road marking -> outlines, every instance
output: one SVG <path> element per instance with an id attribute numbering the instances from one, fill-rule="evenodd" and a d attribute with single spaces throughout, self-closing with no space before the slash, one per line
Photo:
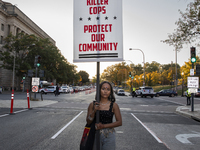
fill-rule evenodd
<path id="1" fill-rule="evenodd" d="M 176 139 L 182 143 L 184 144 L 188 144 L 193 145 L 188 139 L 188 138 L 199 137 L 200 137 L 200 134 L 178 134 L 180 135 L 176 135 Z"/>
<path id="2" fill-rule="evenodd" d="M 116 131 L 116 133 L 118 133 L 122 134 L 124 132 L 122 131 Z"/>
<path id="3" fill-rule="evenodd" d="M 18 111 L 14 112 L 14 113 L 18 113 L 23 112 L 28 110 L 29 109 L 25 109 Z"/>
<path id="4" fill-rule="evenodd" d="M 180 105 L 184 105 L 184 104 L 176 102 L 170 100 L 166 100 L 161 98 L 157 98 L 164 101 L 165 101 L 174 103 Z"/>
<path id="5" fill-rule="evenodd" d="M 82 111 L 76 116 L 68 123 L 60 130 L 53 136 L 52 135 L 51 139 L 55 139 L 61 132 L 65 130 L 65 128 L 66 128 L 77 118 L 84 112 Z"/>
<path id="6" fill-rule="evenodd" d="M 120 108 L 120 110 L 131 110 L 131 108 Z"/>
<path id="7" fill-rule="evenodd" d="M 160 143 L 164 143 L 154 134 L 156 133 L 154 133 L 140 121 L 132 112 L 131 115 L 144 127 L 156 140 Z"/>
<path id="8" fill-rule="evenodd" d="M 24 110 L 20 110 L 12 113 L 16 114 L 24 111 L 25 111 L 29 110 L 28 109 L 22 109 Z M 0 115 L 0 118 L 3 117 L 10 115 L 8 114 L 3 114 L 5 115 Z"/>
<path id="9" fill-rule="evenodd" d="M 3 114 L 5 115 L 1 115 L 0 118 L 3 117 L 10 115 L 8 114 Z"/>

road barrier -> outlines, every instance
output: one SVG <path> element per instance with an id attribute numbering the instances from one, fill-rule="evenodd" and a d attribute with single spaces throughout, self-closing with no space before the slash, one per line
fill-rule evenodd
<path id="1" fill-rule="evenodd" d="M 31 109 L 30 106 L 29 93 L 28 88 L 27 90 L 27 99 L 28 105 L 28 109 Z"/>
<path id="2" fill-rule="evenodd" d="M 94 89 L 88 90 L 87 91 L 86 89 L 85 94 L 91 94 L 91 93 L 96 91 L 96 89 L 92 88 Z"/>
<path id="3" fill-rule="evenodd" d="M 11 103 L 10 114 L 13 115 L 14 114 L 13 111 L 14 98 L 14 90 L 12 90 L 11 99 Z"/>

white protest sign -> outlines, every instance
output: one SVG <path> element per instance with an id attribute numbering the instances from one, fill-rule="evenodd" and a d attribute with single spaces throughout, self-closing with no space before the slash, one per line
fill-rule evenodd
<path id="1" fill-rule="evenodd" d="M 187 77 L 187 87 L 190 88 L 199 88 L 199 77 Z"/>
<path id="2" fill-rule="evenodd" d="M 74 47 L 73 45 L 74 53 L 74 57 L 73 62 L 98 62 L 105 61 L 103 62 L 114 61 L 123 61 L 123 44 L 122 21 L 122 0 L 74 0 Z"/>

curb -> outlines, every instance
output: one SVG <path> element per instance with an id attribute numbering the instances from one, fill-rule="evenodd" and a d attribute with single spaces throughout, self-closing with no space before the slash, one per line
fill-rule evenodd
<path id="1" fill-rule="evenodd" d="M 197 117 L 188 112 L 183 112 L 186 111 L 190 111 L 190 108 L 188 108 L 184 106 L 179 106 L 178 108 L 177 106 L 176 113 L 177 113 L 181 115 L 194 120 L 200 122 L 200 117 Z M 195 111 L 193 112 L 197 112 L 199 111 Z"/>

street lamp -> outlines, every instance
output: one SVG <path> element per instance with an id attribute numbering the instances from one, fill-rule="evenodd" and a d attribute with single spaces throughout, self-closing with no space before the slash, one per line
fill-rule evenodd
<path id="1" fill-rule="evenodd" d="M 145 86 L 145 57 L 144 53 L 141 49 L 137 49 L 129 48 L 129 50 L 138 50 L 142 52 L 143 56 L 143 67 L 144 75 L 143 82 L 143 86 Z"/>
<path id="2" fill-rule="evenodd" d="M 14 90 L 14 84 L 15 80 L 14 82 L 15 78 L 15 63 L 16 55 L 16 51 L 14 51 L 14 55 L 13 66 L 13 77 L 12 86 L 12 90 Z"/>

